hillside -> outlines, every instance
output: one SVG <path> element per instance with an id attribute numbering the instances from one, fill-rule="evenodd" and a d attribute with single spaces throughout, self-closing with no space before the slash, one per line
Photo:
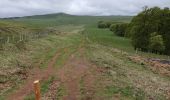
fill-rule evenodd
<path id="1" fill-rule="evenodd" d="M 131 21 L 132 17 L 126 16 L 77 16 L 60 13 L 58 14 L 38 15 L 18 18 L 2 19 L 0 21 L 0 27 L 1 31 L 4 35 L 3 38 L 7 34 L 15 34 L 18 38 L 19 42 L 14 43 L 8 42 L 5 43 L 0 51 L 0 100 L 35 100 L 34 90 L 32 85 L 35 80 L 40 80 L 40 87 L 42 100 L 91 100 L 161 100 L 169 100 L 170 80 L 170 71 L 169 73 L 170 64 L 169 57 L 164 55 L 159 55 L 151 53 L 142 52 L 134 50 L 130 39 L 125 37 L 119 37 L 108 29 L 100 29 L 96 27 L 99 20 L 110 21 L 113 23 L 122 23 Z M 22 35 L 28 31 L 31 31 L 32 35 Z M 8 35 L 7 36 L 7 42 L 8 40 Z"/>
<path id="2" fill-rule="evenodd" d="M 10 18 L 9 20 L 19 21 L 20 22 L 24 23 L 29 26 L 32 27 L 46 27 L 62 25 L 66 25 L 70 24 L 75 25 L 84 25 L 95 24 L 99 21 L 103 20 L 106 21 L 123 22 L 129 22 L 132 18 L 132 16 L 81 16 L 71 15 L 63 13 L 57 13 L 59 14 L 54 14 L 40 15 L 30 16 L 18 18 Z"/>
<path id="3" fill-rule="evenodd" d="M 6 35 L 4 34 L 9 35 L 14 34 L 18 34 L 22 32 L 29 31 L 29 28 L 25 26 L 22 26 L 24 25 L 20 23 L 16 24 L 16 22 L 10 21 L 0 21 L 0 34 L 2 35 Z"/>

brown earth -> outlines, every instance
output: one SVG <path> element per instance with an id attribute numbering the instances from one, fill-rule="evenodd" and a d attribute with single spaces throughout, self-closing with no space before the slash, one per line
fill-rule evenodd
<path id="1" fill-rule="evenodd" d="M 85 88 L 87 88 L 87 90 L 93 89 L 92 84 L 93 86 L 94 77 L 93 79 L 91 75 L 94 75 L 89 71 L 92 66 L 90 66 L 90 64 L 84 59 L 83 58 L 81 59 L 76 58 L 73 54 L 68 61 L 64 66 L 59 72 L 58 75 L 60 78 L 66 89 L 68 94 L 62 98 L 64 99 L 62 100 L 77 100 L 81 98 L 80 89 L 80 81 L 86 81 L 84 84 L 86 84 Z M 90 92 L 86 91 L 85 95 L 89 95 L 84 98 L 89 98 L 88 100 L 91 98 L 92 98 L 93 91 L 91 90 Z M 83 80 L 82 79 L 82 77 L 84 77 Z"/>
<path id="2" fill-rule="evenodd" d="M 169 78 L 170 74 L 170 64 L 168 63 L 164 63 L 162 59 L 159 59 L 155 60 L 149 59 L 139 56 L 129 56 L 128 58 L 134 62 L 137 63 L 144 65 L 146 65 L 150 68 L 148 69 L 151 69 L 153 72 L 158 73 L 164 76 L 168 76 Z M 167 59 L 166 61 L 168 61 Z"/>
<path id="3" fill-rule="evenodd" d="M 95 70 L 96 66 L 94 65 L 93 65 L 89 62 L 87 60 L 84 56 L 84 50 L 82 47 L 82 45 L 80 45 L 77 51 L 78 52 L 73 53 L 68 59 L 65 63 L 63 67 L 56 72 L 57 74 L 58 81 L 54 81 L 51 85 L 49 90 L 45 95 L 43 98 L 43 100 L 53 100 L 57 98 L 56 96 L 57 94 L 57 88 L 62 84 L 64 87 L 66 91 L 65 95 L 64 95 L 60 98 L 63 100 L 76 100 L 80 99 L 85 100 L 92 100 L 93 96 L 95 92 L 95 84 L 94 84 L 96 77 L 95 79 L 96 68 Z M 82 87 L 81 84 L 84 84 Z M 78 55 L 80 56 L 77 56 Z"/>
<path id="4" fill-rule="evenodd" d="M 7 99 L 8 100 L 23 100 L 25 96 L 29 94 L 29 93 L 33 91 L 33 82 L 36 80 L 41 80 L 39 81 L 46 80 L 52 75 L 55 73 L 55 70 L 53 66 L 55 63 L 58 56 L 59 56 L 62 49 L 60 50 L 58 50 L 54 56 L 50 61 L 47 68 L 45 69 L 40 69 L 39 66 L 41 62 L 41 61 L 32 69 L 28 72 L 28 77 L 25 82 L 26 83 L 17 90 L 13 92 L 15 93 L 10 94 Z"/>
<path id="5" fill-rule="evenodd" d="M 61 54 L 61 50 L 65 50 L 65 53 L 67 49 L 64 49 L 58 50 L 54 56 L 50 61 L 47 68 L 43 69 L 40 69 L 38 65 L 41 65 L 39 64 L 28 72 L 28 76 L 26 80 L 24 85 L 23 85 L 17 90 L 13 93 L 9 95 L 8 100 L 23 100 L 25 96 L 29 95 L 32 91 L 33 93 L 33 81 L 37 80 L 37 79 L 41 81 L 48 80 L 49 77 L 52 76 L 57 77 L 57 79 L 53 81 L 50 85 L 49 90 L 42 96 L 42 100 L 53 100 L 57 98 L 57 89 L 62 85 L 63 85 L 66 91 L 66 92 L 63 96 L 59 97 L 63 100 L 76 100 L 80 99 L 85 100 L 92 100 L 95 93 L 95 80 L 97 76 L 97 72 L 98 72 L 95 65 L 92 64 L 88 61 L 87 60 L 84 55 L 84 51 L 83 44 L 81 43 L 76 51 L 77 52 L 72 53 L 64 63 L 63 67 L 57 70 L 53 67 L 55 64 L 57 59 L 60 55 Z M 80 85 L 83 84 L 83 86 Z"/>

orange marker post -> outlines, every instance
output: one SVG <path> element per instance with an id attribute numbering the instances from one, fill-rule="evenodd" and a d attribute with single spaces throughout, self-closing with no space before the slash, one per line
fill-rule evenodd
<path id="1" fill-rule="evenodd" d="M 36 99 L 34 100 L 40 100 L 40 95 L 41 97 L 40 92 L 40 85 L 39 80 L 35 80 L 37 81 L 34 81 L 34 87 L 35 97 Z"/>

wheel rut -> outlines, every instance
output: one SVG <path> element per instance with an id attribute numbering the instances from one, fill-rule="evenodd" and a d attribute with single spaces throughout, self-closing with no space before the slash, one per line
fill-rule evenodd
<path id="1" fill-rule="evenodd" d="M 47 68 L 41 69 L 40 68 L 38 65 L 40 65 L 39 63 L 37 64 L 36 65 L 34 68 L 29 70 L 28 72 L 28 76 L 24 84 L 20 87 L 19 88 L 19 89 L 15 91 L 8 96 L 7 100 L 23 100 L 25 96 L 30 94 L 33 90 L 33 83 L 36 79 L 37 80 L 43 81 L 48 79 L 51 75 L 55 74 L 55 70 L 57 70 L 53 67 L 57 59 L 60 55 L 60 52 L 64 49 L 61 49 L 57 50 L 57 51 L 51 60 L 49 61 L 48 66 Z"/>

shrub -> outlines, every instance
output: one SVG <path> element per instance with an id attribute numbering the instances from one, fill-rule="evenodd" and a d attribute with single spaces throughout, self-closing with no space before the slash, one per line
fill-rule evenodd
<path id="1" fill-rule="evenodd" d="M 98 28 L 110 28 L 111 24 L 113 23 L 108 21 L 107 22 L 103 21 L 99 21 L 98 24 Z"/>
<path id="2" fill-rule="evenodd" d="M 158 7 L 155 7 L 151 8 L 145 7 L 142 12 L 141 12 L 136 16 L 134 16 L 129 26 L 128 31 L 128 36 L 131 36 L 132 40 L 132 43 L 135 49 L 139 49 L 143 51 L 148 51 L 150 50 L 156 52 L 162 52 L 165 54 L 166 54 L 170 55 L 170 22 L 170 12 L 169 8 L 166 8 L 162 9 Z M 152 32 L 161 33 L 153 36 Z"/>
<path id="3" fill-rule="evenodd" d="M 99 22 L 98 24 L 98 28 L 106 28 L 108 26 L 103 22 Z"/>
<path id="4" fill-rule="evenodd" d="M 118 24 L 113 27 L 113 30 L 115 31 L 113 31 L 116 35 L 124 37 L 125 36 L 128 24 L 124 23 L 125 24 Z"/>
<path id="5" fill-rule="evenodd" d="M 110 29 L 109 27 L 110 31 L 114 32 L 115 28 L 115 26 L 117 25 L 114 24 L 110 25 Z"/>
<path id="6" fill-rule="evenodd" d="M 157 35 L 157 33 L 155 32 L 151 34 L 149 47 L 152 52 L 156 53 L 160 52 L 158 53 L 162 53 L 165 49 L 165 47 L 162 35 Z"/>

